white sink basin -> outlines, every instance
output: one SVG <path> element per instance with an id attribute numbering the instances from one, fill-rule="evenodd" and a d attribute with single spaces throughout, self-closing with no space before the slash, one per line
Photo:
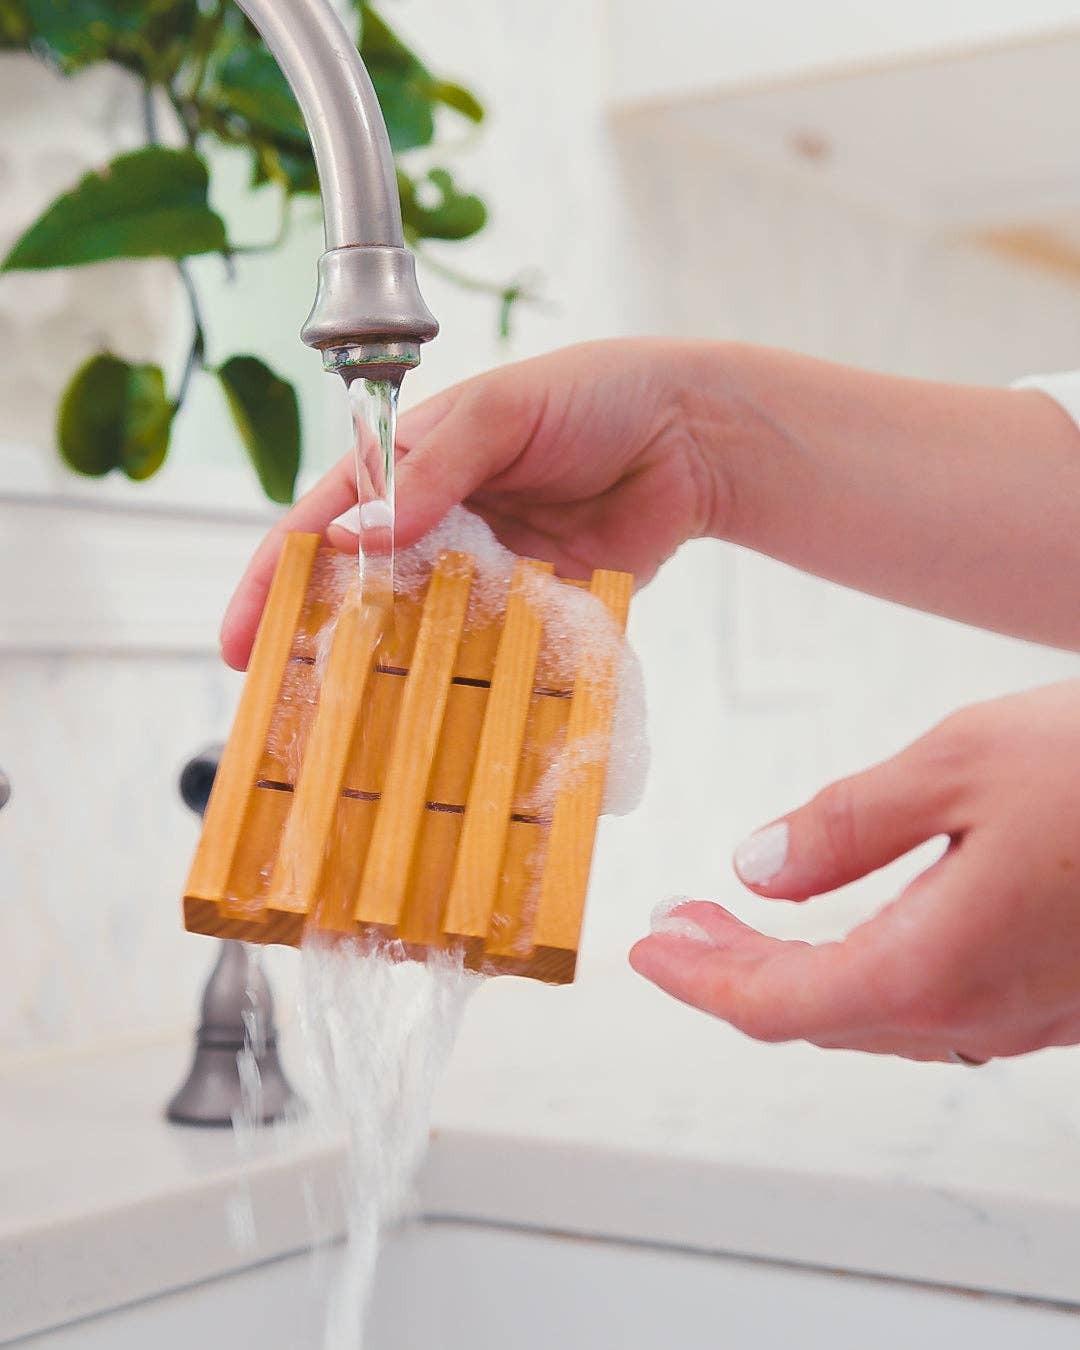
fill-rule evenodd
<path id="1" fill-rule="evenodd" d="M 423 1223 L 399 1234 L 384 1248 L 367 1350 L 552 1350 L 670 1350 L 716 1350 L 718 1344 L 738 1350 L 910 1350 L 911 1346 L 977 1346 L 982 1350 L 1074 1350 L 1080 1342 L 1080 1313 L 1016 1301 L 745 1260 L 451 1222 Z M 28 1350 L 164 1350 L 319 1350 L 325 1294 L 341 1254 L 336 1251 L 275 1261 L 233 1276 L 17 1342 Z"/>

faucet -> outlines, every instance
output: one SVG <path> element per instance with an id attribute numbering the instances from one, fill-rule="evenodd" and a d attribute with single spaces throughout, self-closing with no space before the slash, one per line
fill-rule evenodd
<path id="1" fill-rule="evenodd" d="M 300 1111 L 300 1103 L 286 1079 L 278 1054 L 271 991 L 264 972 L 251 961 L 241 941 L 223 940 L 203 992 L 194 1056 L 187 1077 L 166 1106 L 165 1116 L 176 1124 L 227 1127 L 234 1125 L 245 1109 L 255 1108 L 263 1124 L 284 1119 Z M 191 758 L 181 772 L 179 784 L 181 799 L 200 817 L 206 809 L 223 748 L 213 744 Z M 239 1057 L 242 1052 L 251 1053 L 258 1076 L 258 1092 L 255 1100 L 246 1100 Z"/>
<path id="2" fill-rule="evenodd" d="M 413 255 L 405 248 L 397 180 L 388 134 L 373 86 L 354 41 L 328 0 L 237 0 L 274 55 L 300 106 L 312 142 L 323 202 L 326 248 L 318 264 L 318 286 L 313 308 L 301 332 L 302 341 L 322 352 L 324 369 L 341 373 L 348 381 L 357 376 L 399 383 L 405 372 L 419 364 L 421 344 L 437 335 L 438 325 L 419 293 Z"/>

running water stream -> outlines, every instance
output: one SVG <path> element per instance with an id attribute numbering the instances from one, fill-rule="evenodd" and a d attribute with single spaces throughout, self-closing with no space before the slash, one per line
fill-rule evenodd
<path id="1" fill-rule="evenodd" d="M 392 603 L 394 588 L 394 532 L 395 512 L 394 479 L 396 425 L 399 385 L 396 381 L 355 377 L 347 387 L 353 420 L 358 503 L 359 562 L 363 597 L 368 602 L 388 606 Z"/>

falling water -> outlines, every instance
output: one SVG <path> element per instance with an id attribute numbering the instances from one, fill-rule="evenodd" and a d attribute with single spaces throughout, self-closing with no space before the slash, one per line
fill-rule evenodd
<path id="1" fill-rule="evenodd" d="M 394 577 L 394 530 L 395 510 L 394 487 L 395 439 L 399 383 L 393 380 L 356 377 L 349 383 L 349 397 L 352 410 L 359 513 L 359 562 L 364 599 L 387 606 L 392 600 Z"/>
<path id="2" fill-rule="evenodd" d="M 344 1122 L 348 1151 L 348 1170 L 344 1190 L 348 1238 L 340 1275 L 332 1293 L 325 1327 L 324 1350 L 360 1350 L 382 1231 L 407 1208 L 414 1177 L 427 1145 L 433 1092 L 452 1047 L 468 995 L 483 979 L 464 970 L 459 955 L 435 950 L 425 962 L 406 960 L 399 944 L 372 945 L 357 941 L 327 943 L 314 936 L 302 948 L 301 1030 L 309 1078 L 309 1105 L 316 1121 L 327 1125 Z"/>

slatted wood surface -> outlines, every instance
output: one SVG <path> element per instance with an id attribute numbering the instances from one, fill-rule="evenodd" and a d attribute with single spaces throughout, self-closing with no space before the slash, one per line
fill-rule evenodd
<path id="1" fill-rule="evenodd" d="M 185 926 L 191 931 L 258 942 L 298 944 L 310 928 L 343 935 L 381 935 L 400 941 L 404 954 L 421 958 L 430 947 L 460 947 L 471 968 L 565 983 L 573 978 L 597 821 L 601 810 L 618 679 L 616 644 L 603 635 L 577 654 L 576 669 L 567 670 L 559 633 L 544 631 L 552 587 L 586 585 L 556 580 L 547 564 L 519 559 L 505 600 L 486 611 L 473 597 L 475 564 L 466 553 L 443 553 L 415 595 L 397 598 L 391 610 L 363 604 L 351 582 L 356 564 L 320 547 L 318 536 L 294 534 L 286 540 L 255 645 L 236 717 L 220 766 L 184 897 Z M 626 623 L 633 580 L 625 573 L 597 571 L 587 587 L 621 633 Z"/>

